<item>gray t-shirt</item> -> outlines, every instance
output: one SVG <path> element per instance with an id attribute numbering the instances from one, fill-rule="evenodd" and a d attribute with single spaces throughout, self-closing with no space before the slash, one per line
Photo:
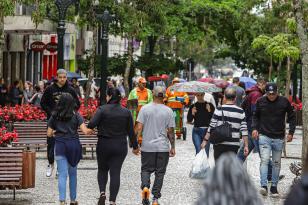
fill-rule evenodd
<path id="1" fill-rule="evenodd" d="M 172 109 L 162 104 L 157 104 L 152 102 L 142 107 L 138 115 L 137 121 L 143 124 L 142 142 L 141 149 L 144 152 L 169 152 L 170 148 L 169 140 L 167 134 L 167 128 L 175 128 L 175 121 Z"/>
<path id="2" fill-rule="evenodd" d="M 241 107 L 242 102 L 245 95 L 245 91 L 242 87 L 238 86 L 234 86 L 234 87 L 236 90 L 236 102 L 235 104 L 240 107 Z"/>

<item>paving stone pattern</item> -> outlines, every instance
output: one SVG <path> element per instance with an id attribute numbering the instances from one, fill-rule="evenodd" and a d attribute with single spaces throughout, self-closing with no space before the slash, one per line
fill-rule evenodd
<path id="1" fill-rule="evenodd" d="M 175 158 L 171 158 L 169 164 L 165 178 L 162 194 L 161 205 L 192 205 L 198 198 L 199 191 L 202 187 L 202 181 L 191 179 L 188 177 L 195 151 L 192 143 L 191 136 L 192 126 L 188 125 L 188 137 L 187 141 L 177 140 L 176 147 L 177 154 Z M 13 196 L 11 190 L 7 191 L 0 191 L 0 205 L 50 205 L 59 204 L 58 200 L 57 181 L 54 176 L 50 178 L 45 177 L 45 170 L 47 165 L 47 161 L 45 157 L 45 152 L 37 152 L 38 158 L 36 162 L 36 185 L 34 189 L 21 190 L 17 190 L 16 195 L 16 201 L 12 200 Z M 120 193 L 119 191 L 117 202 L 118 205 L 135 205 L 140 204 L 140 157 L 134 156 L 130 151 L 122 168 Z M 96 205 L 99 194 L 97 180 L 97 167 L 96 160 L 90 159 L 90 153 L 88 153 L 85 159 L 80 162 L 78 169 L 78 200 L 80 205 Z M 278 188 L 282 196 L 279 198 L 273 198 L 269 196 L 264 198 L 264 204 L 271 205 L 278 205 L 282 204 L 294 177 L 289 170 L 289 165 L 295 159 L 282 159 L 282 169 L 281 174 L 285 174 L 286 178 L 279 183 Z M 259 187 L 259 166 L 260 160 L 258 154 L 254 153 L 249 156 L 247 163 L 247 169 L 258 189 Z M 287 151 L 293 157 L 300 157 L 301 151 L 301 130 L 297 130 L 295 138 L 293 142 L 287 145 Z M 214 166 L 213 153 L 211 148 L 210 159 L 210 165 Z"/>

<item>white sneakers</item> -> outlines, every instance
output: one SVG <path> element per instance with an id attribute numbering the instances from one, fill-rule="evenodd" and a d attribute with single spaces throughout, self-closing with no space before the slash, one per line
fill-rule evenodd
<path id="1" fill-rule="evenodd" d="M 47 166 L 46 177 L 51 177 L 54 169 L 54 165 L 50 165 L 50 164 Z"/>

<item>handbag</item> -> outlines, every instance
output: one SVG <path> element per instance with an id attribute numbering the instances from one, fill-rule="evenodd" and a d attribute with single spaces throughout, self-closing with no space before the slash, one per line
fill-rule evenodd
<path id="1" fill-rule="evenodd" d="M 228 141 L 231 137 L 232 139 L 232 125 L 229 123 L 225 121 L 224 112 L 223 114 L 223 109 L 221 106 L 222 115 L 222 119 L 223 123 L 221 125 L 217 126 L 216 127 L 218 120 L 216 123 L 215 127 L 214 127 L 211 129 L 209 141 L 210 143 L 216 145 L 214 144 L 223 143 L 221 142 Z"/>

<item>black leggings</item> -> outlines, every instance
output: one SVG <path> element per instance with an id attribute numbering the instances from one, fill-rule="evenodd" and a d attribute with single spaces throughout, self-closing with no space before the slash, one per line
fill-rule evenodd
<path id="1" fill-rule="evenodd" d="M 55 138 L 53 137 L 47 137 L 47 158 L 50 165 L 54 164 L 54 154 L 55 142 Z"/>
<path id="2" fill-rule="evenodd" d="M 118 138 L 117 139 L 111 138 L 111 139 L 99 137 L 96 150 L 98 166 L 98 177 L 97 175 L 99 187 L 101 193 L 106 191 L 106 187 L 108 179 L 108 171 L 110 175 L 110 194 L 109 201 L 115 202 L 120 186 L 120 177 L 122 165 L 126 157 L 128 150 L 127 140 L 126 137 Z"/>
<path id="3" fill-rule="evenodd" d="M 237 154 L 239 147 L 240 146 L 233 145 L 217 144 L 219 145 L 214 145 L 214 157 L 215 161 L 217 161 L 219 157 L 223 154 L 229 152 L 233 152 L 231 153 Z"/>

